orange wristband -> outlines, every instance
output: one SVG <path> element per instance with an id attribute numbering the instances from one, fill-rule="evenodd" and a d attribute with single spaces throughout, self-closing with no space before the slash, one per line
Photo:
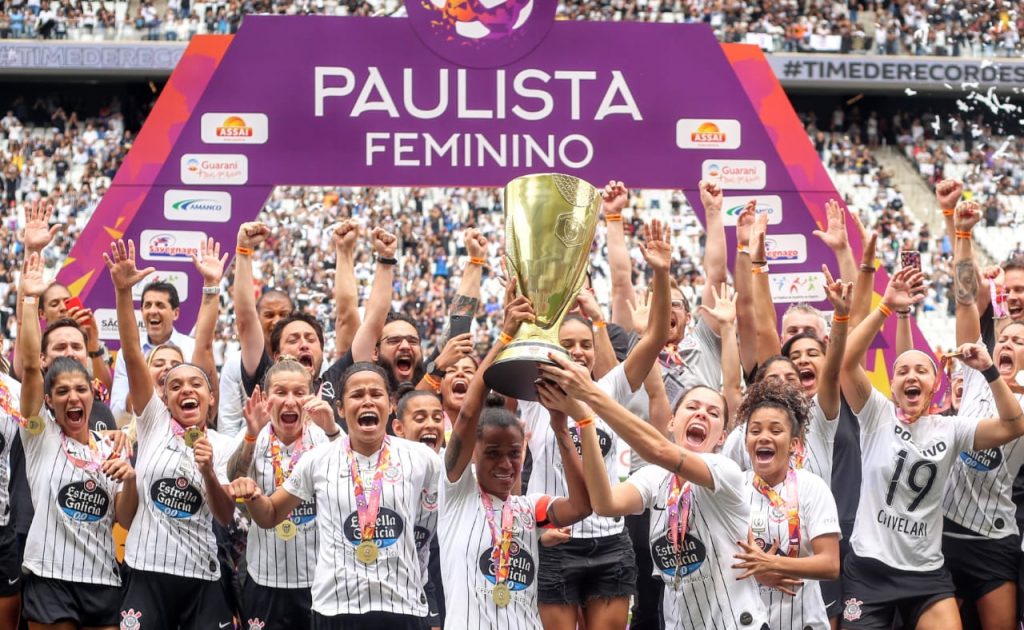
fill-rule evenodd
<path id="1" fill-rule="evenodd" d="M 963 231 L 957 230 L 959 231 L 955 231 L 955 237 L 958 239 L 971 240 L 973 236 L 971 231 Z"/>
<path id="2" fill-rule="evenodd" d="M 749 251 L 746 245 L 739 244 L 738 246 L 737 244 L 737 252 L 740 253 L 749 253 Z"/>
<path id="3" fill-rule="evenodd" d="M 942 212 L 943 216 L 949 217 L 953 216 L 955 210 L 951 209 L 942 209 Z"/>
<path id="4" fill-rule="evenodd" d="M 844 323 L 850 321 L 850 315 L 833 315 L 833 323 Z"/>
<path id="5" fill-rule="evenodd" d="M 258 440 L 256 436 L 250 436 L 247 432 L 244 436 L 244 438 L 245 442 L 250 443 L 254 443 Z"/>
<path id="6" fill-rule="evenodd" d="M 236 246 L 236 254 L 246 256 L 251 256 L 253 253 L 253 249 L 241 246 Z"/>
<path id="7" fill-rule="evenodd" d="M 482 266 L 486 265 L 486 260 L 482 258 L 471 257 L 469 262 L 473 265 L 478 265 Z"/>
<path id="8" fill-rule="evenodd" d="M 595 328 L 604 328 L 607 326 L 607 322 L 603 320 L 594 320 L 593 319 L 592 324 Z"/>
<path id="9" fill-rule="evenodd" d="M 505 345 L 509 344 L 512 341 L 513 337 L 504 332 L 501 332 L 499 338 L 499 342 Z"/>
<path id="10" fill-rule="evenodd" d="M 590 416 L 591 417 L 586 417 L 577 421 L 576 422 L 576 426 L 581 429 L 591 425 L 594 421 L 594 417 Z"/>
<path id="11" fill-rule="evenodd" d="M 622 221 L 622 214 L 606 214 L 605 218 L 606 222 L 617 222 Z"/>
<path id="12" fill-rule="evenodd" d="M 893 314 L 893 310 L 889 307 L 883 303 L 880 303 L 878 309 L 886 318 Z"/>
<path id="13" fill-rule="evenodd" d="M 424 378 L 431 387 L 435 390 L 439 389 L 441 384 L 439 380 L 431 374 L 425 374 L 423 378 Z"/>
<path id="14" fill-rule="evenodd" d="M 751 272 L 753 274 L 761 274 L 768 273 L 769 269 L 768 264 L 757 266 L 752 267 Z"/>

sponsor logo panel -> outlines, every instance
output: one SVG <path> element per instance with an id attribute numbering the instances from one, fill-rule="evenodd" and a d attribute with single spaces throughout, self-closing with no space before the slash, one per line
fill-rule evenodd
<path id="1" fill-rule="evenodd" d="M 723 225 L 728 226 L 736 226 L 740 214 L 748 201 L 753 200 L 757 201 L 756 214 L 768 214 L 768 225 L 776 225 L 782 222 L 783 215 L 782 200 L 778 195 L 750 195 L 748 196 L 727 196 L 723 198 Z"/>
<path id="2" fill-rule="evenodd" d="M 265 114 L 257 113 L 205 113 L 201 119 L 201 137 L 203 142 L 209 144 L 265 144 L 268 139 L 268 119 Z"/>
<path id="3" fill-rule="evenodd" d="M 205 222 L 228 222 L 231 217 L 231 196 L 228 192 L 218 191 L 196 191 L 172 189 L 166 191 L 164 195 L 164 217 L 169 220 L 174 221 Z"/>
<path id="4" fill-rule="evenodd" d="M 710 159 L 702 162 L 702 179 L 714 181 L 725 190 L 760 190 L 766 187 L 766 163 L 761 160 L 732 160 Z"/>
<path id="5" fill-rule="evenodd" d="M 182 183 L 193 185 L 241 185 L 248 182 L 248 164 L 246 155 L 236 154 L 208 154 L 186 153 L 180 157 L 180 171 Z"/>
<path id="6" fill-rule="evenodd" d="M 732 119 L 679 119 L 676 124 L 676 144 L 679 149 L 735 149 L 741 146 L 741 126 L 738 120 Z"/>

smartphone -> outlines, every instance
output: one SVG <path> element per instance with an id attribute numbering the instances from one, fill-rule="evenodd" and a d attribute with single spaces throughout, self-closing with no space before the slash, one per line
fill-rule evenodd
<path id="1" fill-rule="evenodd" d="M 449 323 L 449 339 L 463 334 L 469 333 L 471 329 L 472 317 L 468 315 L 451 315 Z"/>
<path id="2" fill-rule="evenodd" d="M 75 296 L 64 299 L 64 305 L 67 310 L 74 308 L 83 309 L 84 306 L 80 298 Z"/>
<path id="3" fill-rule="evenodd" d="M 900 254 L 901 266 L 902 268 L 912 267 L 920 271 L 921 269 L 921 257 L 920 252 L 913 250 L 901 250 Z"/>

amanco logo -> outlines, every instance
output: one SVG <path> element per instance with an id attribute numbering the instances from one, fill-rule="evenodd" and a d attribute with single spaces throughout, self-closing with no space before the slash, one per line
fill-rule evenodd
<path id="1" fill-rule="evenodd" d="M 405 6 L 415 31 L 426 46 L 441 57 L 456 64 L 469 67 L 498 67 L 507 65 L 531 53 L 547 35 L 554 20 L 558 0 L 405 0 Z"/>
<path id="2" fill-rule="evenodd" d="M 736 226 L 740 215 L 749 201 L 754 200 L 756 204 L 755 211 L 757 215 L 768 214 L 768 225 L 775 225 L 781 223 L 783 211 L 781 198 L 776 195 L 753 195 L 745 196 L 723 197 L 723 225 L 728 226 Z"/>

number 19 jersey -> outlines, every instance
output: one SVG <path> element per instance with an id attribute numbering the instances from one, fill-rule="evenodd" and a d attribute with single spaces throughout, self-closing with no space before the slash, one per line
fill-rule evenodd
<path id="1" fill-rule="evenodd" d="M 908 571 L 927 571 L 939 569 L 943 564 L 942 547 L 942 501 L 944 484 L 959 453 L 972 448 L 978 419 L 925 415 L 910 425 L 897 420 L 895 405 L 880 392 L 874 390 L 858 416 L 861 429 L 861 445 L 863 466 L 860 498 L 851 544 L 857 556 L 874 558 L 893 568 Z"/>

